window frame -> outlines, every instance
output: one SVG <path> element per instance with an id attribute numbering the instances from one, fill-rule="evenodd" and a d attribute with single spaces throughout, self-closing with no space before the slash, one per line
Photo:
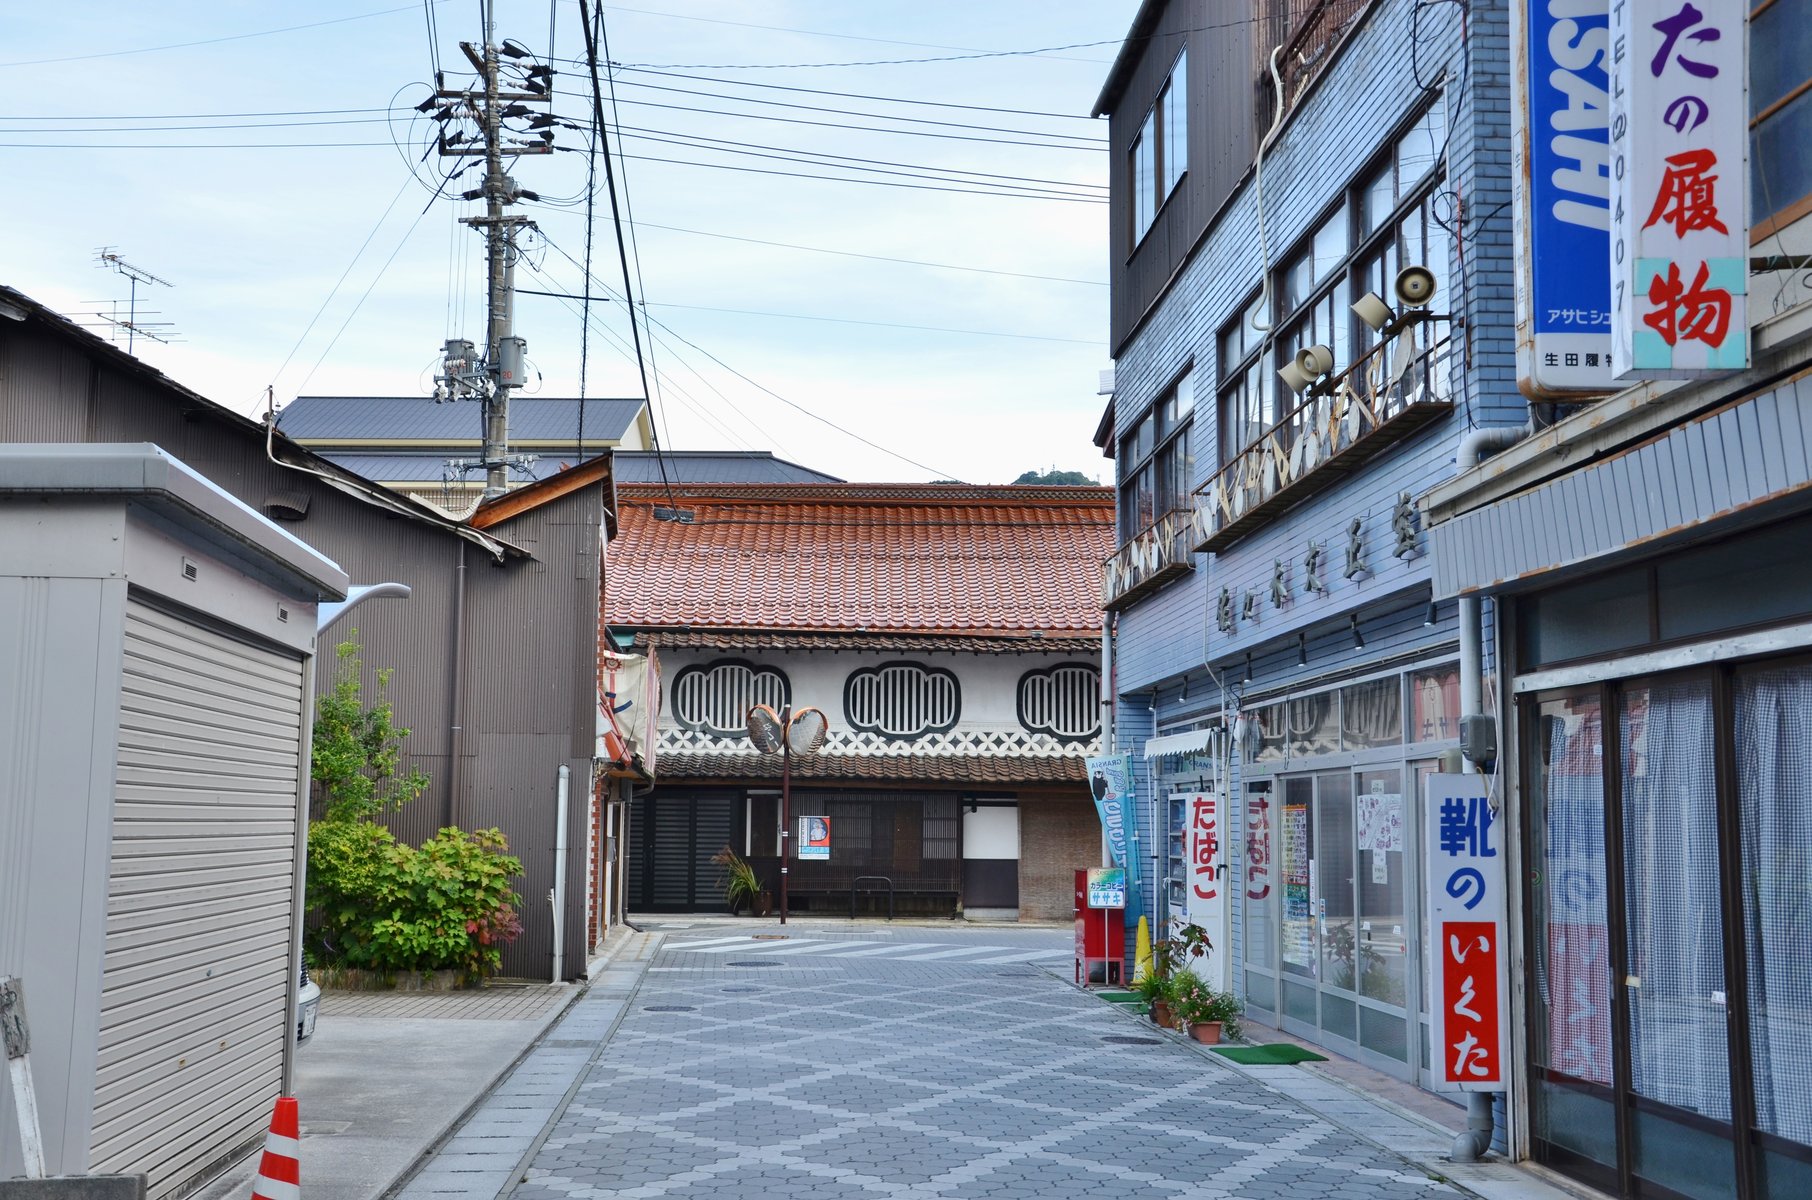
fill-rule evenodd
<path id="1" fill-rule="evenodd" d="M 1331 303 L 1337 370 L 1343 369 L 1378 345 L 1378 335 L 1352 314 L 1350 305 L 1376 286 L 1370 278 L 1371 269 L 1392 255 L 1402 259 L 1405 223 L 1431 203 L 1446 182 L 1444 140 L 1418 176 L 1405 179 L 1403 144 L 1433 118 L 1444 126 L 1449 99 L 1443 91 L 1394 130 L 1380 150 L 1367 160 L 1272 266 L 1268 288 L 1262 284 L 1217 332 L 1216 346 L 1219 375 L 1216 388 L 1217 467 L 1224 468 L 1257 441 L 1285 425 L 1303 402 L 1285 389 L 1275 375 L 1299 349 L 1295 337 L 1322 305 Z M 1324 274 L 1311 280 L 1302 297 L 1286 311 L 1283 304 L 1289 274 L 1305 256 L 1314 263 L 1316 240 L 1336 217 L 1344 220 L 1343 254 Z M 1231 419 L 1240 408 L 1252 408 L 1244 392 L 1254 366 L 1259 369 L 1260 411 L 1270 414 L 1262 425 Z M 1366 223 L 1368 195 L 1381 178 L 1391 179 L 1393 201 L 1370 229 Z M 1255 300 L 1263 299 L 1270 328 L 1260 333 L 1240 327 L 1254 316 Z M 1240 358 L 1228 363 L 1223 352 L 1236 330 L 1242 339 Z M 1428 226 L 1438 223 L 1430 208 L 1423 216 L 1422 242 L 1429 245 Z M 1427 264 L 1444 281 L 1449 275 L 1449 263 Z M 1256 427 L 1254 435 L 1235 439 L 1233 432 Z"/>
<path id="2" fill-rule="evenodd" d="M 1136 252 L 1157 223 L 1159 216 L 1188 174 L 1188 111 L 1189 91 L 1187 75 L 1188 48 L 1185 44 L 1174 58 L 1153 101 L 1128 144 L 1125 157 L 1128 231 L 1130 252 Z M 1170 113 L 1180 114 L 1183 167 L 1172 175 L 1168 152 L 1174 142 L 1168 127 Z M 1148 151 L 1148 186 L 1141 188 L 1141 151 Z"/>
<path id="3" fill-rule="evenodd" d="M 1193 388 L 1189 379 L 1193 364 L 1186 368 L 1142 410 L 1139 418 L 1116 442 L 1116 509 L 1121 546 L 1130 544 L 1176 512 L 1188 511 L 1193 506 L 1194 476 L 1194 455 L 1191 442 L 1195 413 Z M 1150 518 L 1142 521 L 1137 514 L 1142 506 L 1137 503 L 1139 479 L 1149 470 Z M 1173 485 L 1175 495 L 1167 494 L 1161 469 L 1167 458 L 1172 469 L 1180 473 Z M 1151 432 L 1149 447 L 1135 456 L 1129 454 L 1129 444 L 1134 446 L 1148 427 Z M 1168 405 L 1175 408 L 1168 422 L 1161 419 Z M 1126 499 L 1130 488 L 1135 501 L 1130 505 Z M 1187 408 L 1183 407 L 1185 394 L 1189 397 Z M 1177 466 L 1179 449 L 1183 466 Z"/>

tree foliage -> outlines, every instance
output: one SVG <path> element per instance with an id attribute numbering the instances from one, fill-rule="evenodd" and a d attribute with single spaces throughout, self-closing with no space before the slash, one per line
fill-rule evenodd
<path id="1" fill-rule="evenodd" d="M 337 647 L 338 670 L 332 689 L 318 700 L 312 755 L 315 785 L 325 815 L 309 825 L 307 903 L 314 918 L 308 934 L 315 963 L 371 970 L 385 975 L 455 968 L 472 982 L 500 969 L 502 948 L 521 931 L 511 882 L 523 869 L 499 830 L 442 829 L 418 849 L 400 842 L 375 819 L 422 795 L 431 781 L 418 770 L 397 774 L 402 742 L 411 731 L 395 725 L 391 705 L 380 694 L 391 674 L 388 669 L 375 672 L 380 695 L 368 706 L 363 694 L 358 643 L 349 640 Z"/>
<path id="2" fill-rule="evenodd" d="M 1043 472 L 1029 469 L 1013 481 L 1014 485 L 1096 486 L 1096 481 L 1080 471 L 1061 471 L 1054 469 Z"/>

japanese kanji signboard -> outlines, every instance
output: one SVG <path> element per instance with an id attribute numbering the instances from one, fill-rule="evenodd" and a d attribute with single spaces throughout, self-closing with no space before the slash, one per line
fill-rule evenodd
<path id="1" fill-rule="evenodd" d="M 1748 270 L 1748 124 L 1746 38 L 1747 0 L 1613 0 L 1611 7 L 1611 234 L 1613 369 L 1619 379 L 1671 379 L 1729 372 L 1749 365 L 1746 301 Z"/>
<path id="2" fill-rule="evenodd" d="M 1517 0 L 1511 6 L 1517 89 L 1513 113 L 1515 237 L 1517 265 L 1518 383 L 1526 395 L 1539 396 L 1612 392 L 1611 331 L 1609 104 L 1609 0 Z"/>
<path id="3" fill-rule="evenodd" d="M 1484 775 L 1434 775 L 1427 777 L 1424 827 L 1427 832 L 1428 925 L 1431 951 L 1433 1015 L 1433 1074 L 1436 1086 L 1466 1090 L 1501 1090 L 1507 1083 L 1508 993 L 1506 931 L 1508 885 L 1504 866 L 1503 823 L 1489 803 Z"/>
<path id="4" fill-rule="evenodd" d="M 1226 807 L 1220 795 L 1197 792 L 1172 797 L 1173 805 L 1180 800 L 1185 819 L 1185 872 L 1187 887 L 1185 912 L 1188 920 L 1208 930 L 1211 940 L 1218 946 L 1225 941 L 1223 932 L 1227 910 L 1226 858 L 1224 850 Z M 1226 987 L 1224 961 L 1217 951 L 1210 951 L 1208 961 L 1196 964 L 1194 970 L 1217 988 Z"/>

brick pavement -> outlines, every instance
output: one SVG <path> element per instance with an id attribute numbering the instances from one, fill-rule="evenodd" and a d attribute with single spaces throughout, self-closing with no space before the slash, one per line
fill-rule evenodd
<path id="1" fill-rule="evenodd" d="M 422 1019 L 533 1020 L 573 998 L 573 987 L 562 983 L 491 983 L 483 988 L 445 992 L 359 991 L 323 990 L 321 1012 L 335 1016 Z"/>
<path id="2" fill-rule="evenodd" d="M 948 1200 L 1077 1197 L 1130 1186 L 1169 1195 L 1227 1200 L 1391 1200 L 1458 1194 L 1401 1159 L 1313 1115 L 1220 1060 L 1150 1031 L 1036 967 L 850 957 L 786 958 L 662 953 L 655 962 L 695 968 L 646 976 L 633 990 L 616 986 L 580 1002 L 543 1045 L 540 1072 L 504 1087 L 521 1107 L 515 1121 L 485 1110 L 449 1144 L 468 1156 L 463 1171 L 443 1152 L 403 1193 L 411 1200 L 441 1193 L 495 1196 L 516 1179 L 516 1200 L 599 1200 L 620 1197 Z M 505 1171 L 508 1149 L 528 1144 L 530 1127 L 547 1117 L 522 1169 Z M 619 1019 L 607 1041 L 588 1052 L 585 1042 Z"/>

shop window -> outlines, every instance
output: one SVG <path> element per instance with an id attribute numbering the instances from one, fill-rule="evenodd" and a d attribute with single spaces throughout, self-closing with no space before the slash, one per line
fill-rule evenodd
<path id="1" fill-rule="evenodd" d="M 1343 747 L 1347 750 L 1358 750 L 1397 745 L 1403 741 L 1402 716 L 1402 683 L 1400 675 L 1354 684 L 1341 689 L 1340 709 Z"/>
<path id="2" fill-rule="evenodd" d="M 1356 776 L 1355 826 L 1357 858 L 1356 871 L 1359 916 L 1358 945 L 1359 990 L 1365 997 L 1398 1007 L 1407 1005 L 1406 869 L 1405 856 L 1407 833 L 1401 771 L 1394 768 L 1359 772 Z"/>
<path id="3" fill-rule="evenodd" d="M 1408 741 L 1423 742 L 1449 740 L 1458 738 L 1459 702 L 1459 670 L 1456 663 L 1411 673 L 1409 684 L 1411 717 Z"/>
<path id="4" fill-rule="evenodd" d="M 1287 744 L 1288 753 L 1292 758 L 1336 753 L 1340 746 L 1339 692 L 1328 691 L 1285 701 Z"/>

